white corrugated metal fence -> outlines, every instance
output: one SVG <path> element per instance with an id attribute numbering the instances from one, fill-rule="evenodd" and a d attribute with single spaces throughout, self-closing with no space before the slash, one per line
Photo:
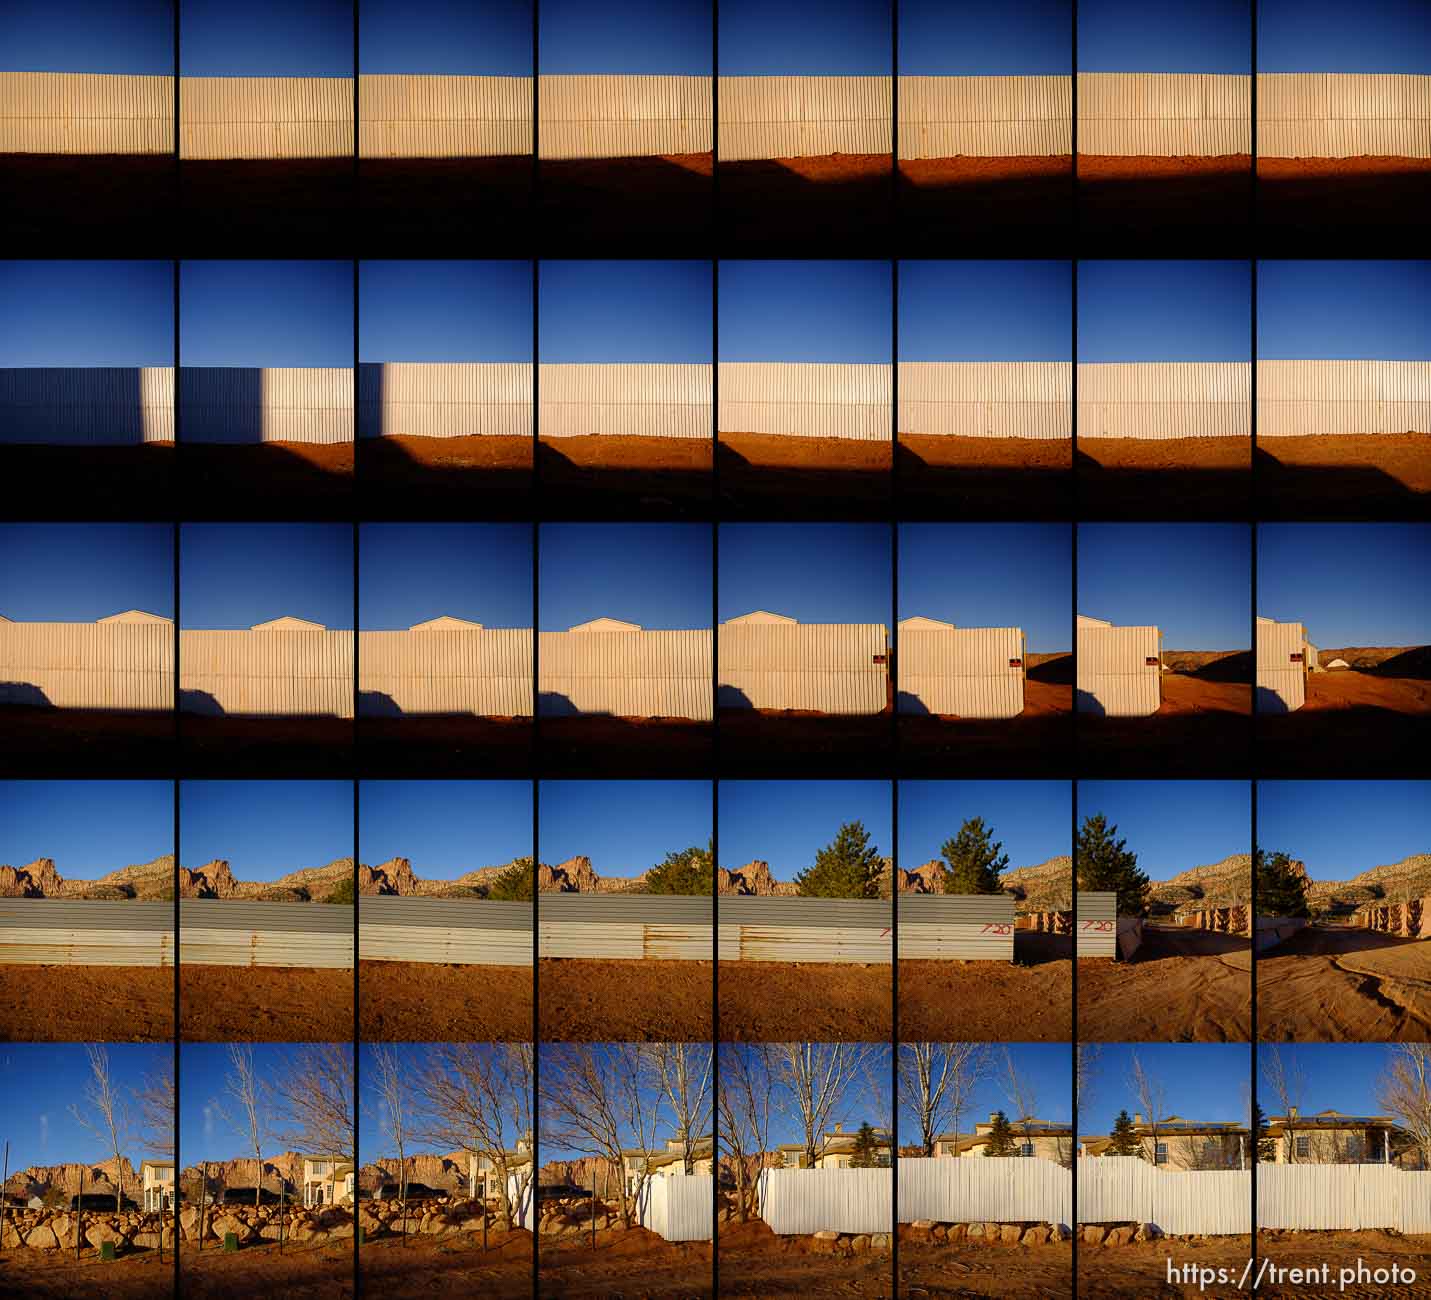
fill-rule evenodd
<path id="1" fill-rule="evenodd" d="M 532 630 L 475 628 L 373 631 L 359 632 L 358 715 L 376 717 L 415 714 L 470 714 L 487 717 L 529 717 L 533 714 Z"/>
<path id="2" fill-rule="evenodd" d="M 1256 706 L 1260 713 L 1282 713 L 1294 711 L 1304 706 L 1306 697 L 1307 649 L 1305 626 L 1297 622 L 1280 622 L 1258 616 L 1256 624 Z"/>
<path id="3" fill-rule="evenodd" d="M 352 368 L 226 367 L 182 367 L 179 374 L 180 436 L 184 443 L 241 444 L 282 441 L 315 444 L 336 444 L 354 440 Z"/>
<path id="4" fill-rule="evenodd" d="M 830 1230 L 857 1234 L 891 1232 L 892 1208 L 891 1169 L 800 1169 L 766 1168 L 760 1173 L 757 1184 L 758 1215 L 776 1235 L 807 1234 Z"/>
<path id="5" fill-rule="evenodd" d="M 1080 155 L 1225 156 L 1251 153 L 1251 79 L 1249 75 L 1192 73 L 1078 73 L 1078 144 Z"/>
<path id="6" fill-rule="evenodd" d="M 353 79 L 342 77 L 226 77 L 186 76 L 180 77 L 180 157 L 192 160 L 351 157 L 354 150 Z"/>
<path id="7" fill-rule="evenodd" d="M 1070 439 L 1072 435 L 1072 365 L 1068 362 L 899 362 L 898 433 L 904 434 L 994 438 Z"/>
<path id="8" fill-rule="evenodd" d="M 897 1168 L 900 1222 L 931 1220 L 937 1222 L 1040 1222 L 1067 1226 L 1072 1224 L 1072 1176 L 1069 1170 L 1050 1160 L 1039 1158 L 967 1159 L 900 1157 Z"/>
<path id="9" fill-rule="evenodd" d="M 316 902 L 269 902 L 234 899 L 186 899 L 179 902 L 179 964 L 251 967 L 292 967 L 344 969 L 352 968 L 354 911 L 351 905 Z"/>
<path id="10" fill-rule="evenodd" d="M 1431 1172 L 1403 1170 L 1388 1164 L 1342 1164 L 1336 1165 L 1265 1163 L 1258 1165 L 1257 1220 L 1259 1228 L 1306 1231 L 1361 1230 L 1391 1229 L 1406 1234 L 1431 1234 Z"/>
<path id="11" fill-rule="evenodd" d="M 888 701 L 888 632 L 883 624 L 816 624 L 748 622 L 739 619 L 723 622 L 719 628 L 719 705 L 723 708 L 784 709 L 810 710 L 831 714 L 874 714 L 886 709 Z"/>
<path id="12" fill-rule="evenodd" d="M 1076 957 L 1117 957 L 1117 894 L 1113 891 L 1087 891 L 1079 889 L 1075 895 Z"/>
<path id="13" fill-rule="evenodd" d="M 359 79 L 359 151 L 362 158 L 453 158 L 531 155 L 533 78 L 517 76 L 398 74 L 360 74 Z"/>
<path id="14" fill-rule="evenodd" d="M 1076 707 L 1078 711 L 1112 717 L 1148 716 L 1157 712 L 1161 703 L 1161 634 L 1155 626 L 1126 627 L 1079 615 L 1076 628 Z"/>
<path id="15" fill-rule="evenodd" d="M 358 367 L 358 433 L 360 437 L 396 436 L 427 437 L 502 436 L 528 438 L 532 437 L 533 375 L 531 363 L 386 363 L 360 363 Z"/>
<path id="16" fill-rule="evenodd" d="M 897 629 L 896 666 L 899 711 L 907 713 L 955 716 L 970 719 L 1000 719 L 1018 716 L 1024 709 L 1024 634 L 1020 628 L 987 628 L 931 627 L 923 620 L 902 620 Z"/>
<path id="17" fill-rule="evenodd" d="M 710 440 L 712 436 L 712 367 L 707 364 L 618 363 L 583 364 L 543 363 L 540 367 L 540 404 L 538 430 L 543 439 L 592 435 L 665 437 Z"/>
<path id="18" fill-rule="evenodd" d="M 1341 360 L 1258 360 L 1257 437 L 1431 432 L 1431 361 Z"/>
<path id="19" fill-rule="evenodd" d="M 712 1175 L 676 1175 L 647 1177 L 637 1198 L 636 1213 L 639 1224 L 669 1241 L 711 1240 L 713 1236 L 714 1181 Z"/>
<path id="20" fill-rule="evenodd" d="M 1388 156 L 1418 158 L 1431 158 L 1431 75 L 1371 73 L 1259 73 L 1257 147 L 1259 158 Z"/>
<path id="21" fill-rule="evenodd" d="M 710 961 L 713 953 L 711 896 L 633 895 L 607 895 L 543 891 L 537 896 L 538 954 L 541 958 L 691 960 Z"/>
<path id="22" fill-rule="evenodd" d="M 712 82 L 710 77 L 649 74 L 547 74 L 540 77 L 538 151 L 542 160 L 593 159 L 708 153 L 712 150 Z"/>
<path id="23" fill-rule="evenodd" d="M 0 703 L 66 709 L 137 711 L 171 710 L 173 706 L 174 628 L 170 620 L 136 623 L 107 622 L 87 623 L 13 622 L 0 617 Z"/>
<path id="24" fill-rule="evenodd" d="M 149 75 L 0 71 L 0 153 L 49 154 L 172 154 L 174 149 L 173 77 Z"/>
<path id="25" fill-rule="evenodd" d="M 726 895 L 717 897 L 719 961 L 832 962 L 862 964 L 876 964 L 892 962 L 893 906 L 889 899 L 841 899 L 788 896 L 750 896 Z"/>
<path id="26" fill-rule="evenodd" d="M 32 368 L 0 368 L 0 443 L 39 443 L 55 445 L 121 445 L 174 441 L 174 373 L 172 367 L 36 367 Z"/>
<path id="27" fill-rule="evenodd" d="M 718 428 L 722 434 L 752 433 L 888 441 L 891 436 L 892 367 L 880 363 L 720 362 Z"/>
<path id="28" fill-rule="evenodd" d="M 901 893 L 898 898 L 898 955 L 901 960 L 999 960 L 1012 962 L 1014 958 L 1015 926 L 1014 898 L 1009 894 L 975 895 L 953 895 Z"/>
<path id="29" fill-rule="evenodd" d="M 554 717 L 588 714 L 649 718 L 664 717 L 708 721 L 712 718 L 711 682 L 712 666 L 712 636 L 708 629 L 637 629 L 629 631 L 579 630 L 538 634 L 538 716 Z"/>
<path id="30" fill-rule="evenodd" d="M 353 717 L 353 633 L 348 630 L 299 631 L 254 629 L 233 630 L 180 629 L 180 711 L 205 715 Z"/>
<path id="31" fill-rule="evenodd" d="M 1128 363 L 1079 363 L 1078 371 L 1077 437 L 1082 438 L 1132 438 L 1157 440 L 1222 436 L 1251 437 L 1251 363 L 1235 362 L 1132 362 Z"/>
<path id="32" fill-rule="evenodd" d="M 172 967 L 174 963 L 173 907 L 171 902 L 128 900 L 14 899 L 0 899 L 0 965 L 55 965 Z"/>
<path id="33" fill-rule="evenodd" d="M 843 154 L 887 154 L 892 152 L 892 78 L 885 76 L 721 76 L 719 84 L 718 159 L 725 162 Z"/>
<path id="34" fill-rule="evenodd" d="M 1068 155 L 1072 151 L 1071 77 L 1054 75 L 1026 76 L 900 76 L 899 81 L 899 156 L 902 160 L 964 156 L 997 157 Z"/>
<path id="35" fill-rule="evenodd" d="M 358 939 L 360 960 L 480 965 L 531 965 L 534 940 L 531 903 L 458 898 L 407 897 L 362 895 L 358 903 Z"/>
<path id="36" fill-rule="evenodd" d="M 1080 1223 L 1125 1222 L 1151 1223 L 1170 1235 L 1225 1235 L 1251 1232 L 1251 1170 L 1208 1170 L 1184 1171 L 1156 1168 L 1137 1157 L 1086 1157 L 1078 1159 L 1078 1217 Z"/>

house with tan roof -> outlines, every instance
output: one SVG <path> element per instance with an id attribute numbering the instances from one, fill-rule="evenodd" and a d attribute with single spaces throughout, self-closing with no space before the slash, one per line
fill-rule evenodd
<path id="1" fill-rule="evenodd" d="M 353 1163 L 340 1155 L 326 1154 L 322 1155 L 303 1155 L 302 1160 L 302 1181 L 303 1203 L 306 1208 L 350 1204 L 354 1201 L 355 1171 Z"/>
<path id="2" fill-rule="evenodd" d="M 1425 1169 L 1425 1159 L 1403 1130 L 1388 1116 L 1354 1116 L 1331 1109 L 1306 1116 L 1300 1115 L 1297 1107 L 1289 1107 L 1286 1115 L 1268 1116 L 1264 1138 L 1272 1143 L 1272 1163 L 1328 1164 L 1388 1163 L 1412 1170 Z"/>
<path id="3" fill-rule="evenodd" d="M 491 1200 L 500 1198 L 501 1172 L 497 1162 L 491 1154 L 471 1152 L 469 1156 L 468 1187 L 469 1199 Z M 522 1178 L 524 1169 L 529 1175 L 533 1157 L 533 1146 L 531 1133 L 519 1138 L 515 1149 L 504 1149 L 502 1153 L 506 1165 L 508 1177 Z"/>
<path id="4" fill-rule="evenodd" d="M 622 1154 L 623 1176 L 628 1193 L 633 1192 L 644 1176 L 661 1177 L 685 1176 L 686 1143 L 683 1139 L 668 1138 L 663 1147 L 649 1152 L 643 1149 L 623 1149 Z M 713 1172 L 714 1157 L 712 1135 L 704 1135 L 693 1140 L 691 1174 L 708 1175 Z"/>
<path id="5" fill-rule="evenodd" d="M 1073 1125 L 1064 1121 L 1051 1121 L 1030 1117 L 1008 1120 L 1014 1142 L 1013 1157 L 1046 1159 L 1061 1165 L 1070 1163 L 1073 1146 Z M 992 1112 L 987 1121 L 977 1122 L 970 1134 L 942 1133 L 935 1139 L 934 1152 L 935 1158 L 977 1158 L 990 1156 L 991 1137 L 997 1113 Z"/>
<path id="6" fill-rule="evenodd" d="M 1249 1128 L 1244 1124 L 1212 1121 L 1190 1121 L 1175 1115 L 1148 1124 L 1140 1113 L 1134 1113 L 1132 1134 L 1143 1160 L 1157 1168 L 1169 1171 L 1240 1169 L 1248 1167 L 1252 1151 Z M 1114 1157 L 1113 1140 L 1109 1134 L 1079 1139 L 1079 1155 L 1093 1158 Z"/>
<path id="7" fill-rule="evenodd" d="M 824 1169 L 851 1168 L 856 1155 L 857 1131 L 846 1131 L 838 1121 L 832 1129 L 822 1134 L 817 1145 L 813 1167 Z M 785 1143 L 777 1147 L 783 1167 L 792 1168 L 810 1167 L 804 1143 Z M 875 1126 L 875 1159 L 878 1167 L 890 1167 L 891 1147 L 888 1131 Z"/>

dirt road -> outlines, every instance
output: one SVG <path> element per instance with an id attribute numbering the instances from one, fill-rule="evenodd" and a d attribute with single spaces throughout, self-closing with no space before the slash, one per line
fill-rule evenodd
<path id="1" fill-rule="evenodd" d="M 849 1300 L 882 1300 L 893 1295 L 893 1266 L 890 1252 L 874 1252 L 852 1257 L 812 1252 L 810 1238 L 777 1236 L 762 1222 L 720 1224 L 718 1232 L 718 1262 L 721 1296 L 759 1297 L 763 1300 L 802 1300 L 806 1297 L 843 1297 Z"/>
<path id="2" fill-rule="evenodd" d="M 634 1227 L 628 1230 L 598 1232 L 594 1249 L 586 1239 L 568 1242 L 540 1241 L 538 1257 L 539 1293 L 543 1300 L 612 1300 L 617 1296 L 639 1297 L 643 1300 L 685 1300 L 689 1297 L 710 1296 L 713 1292 L 713 1267 L 711 1245 L 703 1242 L 672 1243 L 645 1229 Z"/>
<path id="3" fill-rule="evenodd" d="M 622 959 L 599 960 L 548 958 L 539 961 L 539 1028 L 542 1041 L 711 1041 L 712 970 L 710 961 Z"/>
<path id="4" fill-rule="evenodd" d="M 1078 964 L 1078 1032 L 1081 1040 L 1114 1042 L 1159 1041 L 1243 1042 L 1251 1037 L 1251 940 L 1194 928 L 1145 926 L 1143 943 L 1130 961 L 1117 961 L 1107 958 L 1080 958 Z"/>
<path id="5" fill-rule="evenodd" d="M 1071 1294 L 1073 1271 L 1071 1243 L 1050 1243 L 1037 1247 L 970 1246 L 967 1242 L 954 1244 L 924 1244 L 901 1239 L 899 1251 L 899 1295 L 910 1300 L 920 1300 L 924 1297 L 1036 1297 L 1040 1300 L 1065 1300 Z"/>
<path id="6" fill-rule="evenodd" d="M 1262 1039 L 1288 1041 L 1424 1041 L 1431 1036 L 1431 940 L 1406 939 L 1359 928 L 1311 925 L 1258 958 L 1256 965 L 1259 1035 Z"/>
<path id="7" fill-rule="evenodd" d="M 360 1037 L 369 1041 L 440 1042 L 502 1042 L 531 1040 L 533 973 L 531 966 L 454 965 L 420 962 L 363 961 L 359 966 Z"/>
<path id="8" fill-rule="evenodd" d="M 892 968 L 891 964 L 806 963 L 734 961 L 719 963 L 718 1015 L 721 1041 L 757 1042 L 764 1041 L 886 1041 L 892 1037 Z"/>
<path id="9" fill-rule="evenodd" d="M 491 1297 L 495 1300 L 532 1300 L 532 1234 L 520 1228 L 499 1238 L 492 1233 L 487 1252 L 482 1250 L 480 1232 L 436 1237 L 413 1234 L 405 1240 L 388 1237 L 368 1241 L 359 1248 L 359 1265 L 365 1294 L 388 1295 L 418 1294 L 443 1297 Z"/>
<path id="10" fill-rule="evenodd" d="M 901 1039 L 919 1041 L 1070 1041 L 1072 1033 L 1072 937 L 1022 931 L 1015 934 L 1016 962 L 908 960 L 899 962 L 899 1022 Z"/>
<path id="11" fill-rule="evenodd" d="M 1080 1252 L 1077 1274 L 1078 1296 L 1104 1300 L 1130 1300 L 1154 1297 L 1164 1300 L 1224 1298 L 1247 1293 L 1236 1291 L 1236 1279 L 1240 1279 L 1251 1255 L 1250 1237 L 1216 1237 L 1197 1239 L 1163 1239 L 1108 1249 L 1086 1248 Z M 1224 1269 L 1234 1282 L 1226 1285 L 1211 1284 L 1202 1288 L 1194 1281 L 1168 1282 L 1168 1261 L 1176 1266 L 1193 1265 L 1207 1269 Z"/>
<path id="12" fill-rule="evenodd" d="M 166 1042 L 173 1039 L 174 968 L 0 965 L 0 1041 L 73 1042 L 77 1041 Z"/>

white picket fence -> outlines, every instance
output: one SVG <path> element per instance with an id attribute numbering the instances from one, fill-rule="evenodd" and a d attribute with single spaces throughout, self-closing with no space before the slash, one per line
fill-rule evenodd
<path id="1" fill-rule="evenodd" d="M 1431 1172 L 1414 1172 L 1383 1164 L 1319 1165 L 1260 1164 L 1257 1173 L 1257 1221 L 1260 1228 L 1306 1230 L 1395 1229 L 1405 1234 L 1431 1234 Z"/>
<path id="2" fill-rule="evenodd" d="M 928 1219 L 937 1222 L 1041 1222 L 1068 1226 L 1073 1220 L 1071 1172 L 1051 1160 L 1039 1158 L 976 1158 L 962 1159 L 901 1157 L 898 1162 L 898 1212 L 901 1223 Z"/>
<path id="3" fill-rule="evenodd" d="M 761 1172 L 757 1184 L 758 1214 L 776 1235 L 807 1234 L 828 1230 L 849 1233 L 891 1232 L 892 1214 L 891 1169 L 786 1169 L 770 1168 Z"/>
<path id="4" fill-rule="evenodd" d="M 636 1200 L 636 1214 L 639 1224 L 669 1241 L 711 1240 L 713 1236 L 713 1176 L 693 1174 L 647 1177 Z"/>
<path id="5" fill-rule="evenodd" d="M 1082 1157 L 1078 1166 L 1078 1219 L 1080 1223 L 1132 1222 L 1151 1223 L 1170 1235 L 1221 1235 L 1251 1232 L 1251 1170 L 1208 1170 L 1186 1171 L 1157 1168 L 1136 1157 Z"/>

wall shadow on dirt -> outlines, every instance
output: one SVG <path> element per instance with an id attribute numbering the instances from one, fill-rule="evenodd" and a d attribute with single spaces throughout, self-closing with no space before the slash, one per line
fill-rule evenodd
<path id="1" fill-rule="evenodd" d="M 369 249 L 392 248 L 401 240 L 421 240 L 423 255 L 433 255 L 434 248 L 457 255 L 470 255 L 479 244 L 484 255 L 495 256 L 503 252 L 529 252 L 533 245 L 531 215 L 533 175 L 532 158 L 530 154 L 507 157 L 439 158 L 359 158 L 356 213 Z"/>
<path id="2" fill-rule="evenodd" d="M 175 447 L 171 442 L 120 447 L 94 447 L 27 444 L 0 446 L 0 482 L 5 483 L 5 516 L 12 521 L 97 521 L 171 517 L 174 512 Z"/>
<path id="3" fill-rule="evenodd" d="M 1282 463 L 1263 443 L 1254 448 L 1255 488 L 1258 518 L 1295 520 L 1308 518 L 1356 520 L 1381 518 L 1403 520 L 1431 518 L 1431 494 L 1416 492 L 1380 469 L 1367 466 L 1308 466 Z"/>
<path id="4" fill-rule="evenodd" d="M 734 256 L 748 253 L 762 256 L 847 257 L 855 250 L 870 256 L 891 245 L 893 234 L 893 155 L 879 155 L 879 163 L 865 162 L 860 172 L 843 179 L 811 180 L 774 159 L 719 163 L 717 182 L 717 236 L 719 256 Z M 851 159 L 851 170 L 868 155 Z"/>
<path id="5" fill-rule="evenodd" d="M 174 770 L 175 720 L 172 711 L 132 712 L 51 708 L 46 697 L 42 705 L 26 690 L 31 703 L 0 706 L 0 731 L 5 739 L 0 746 L 0 776 L 49 778 L 85 776 L 144 777 L 172 776 Z"/>
<path id="6" fill-rule="evenodd" d="M 1257 774 L 1268 778 L 1293 777 L 1326 777 L 1330 771 L 1368 777 L 1431 777 L 1431 713 L 1409 714 L 1363 706 L 1332 709 L 1302 709 L 1279 715 L 1258 714 L 1256 721 Z M 1335 761 L 1337 755 L 1347 764 L 1345 768 Z"/>
<path id="7" fill-rule="evenodd" d="M 594 715 L 561 717 L 543 716 L 538 720 L 537 743 L 541 773 L 552 778 L 605 776 L 634 778 L 687 777 L 709 777 L 712 758 L 713 734 L 710 724 L 681 719 L 631 719 Z"/>
<path id="8" fill-rule="evenodd" d="M 897 171 L 896 210 L 903 250 L 926 251 L 931 255 L 948 255 L 950 238 L 978 239 L 985 250 L 1006 245 L 1024 248 L 1029 237 L 1037 237 L 1045 254 L 1052 256 L 1067 255 L 1073 243 L 1074 187 L 1071 156 L 1047 161 L 1061 164 L 1067 170 L 1059 175 L 1029 168 L 1022 173 L 1007 164 L 1019 164 L 1020 159 L 934 159 L 900 160 Z M 1006 164 L 976 169 L 974 164 Z"/>
<path id="9" fill-rule="evenodd" d="M 256 250 L 289 257 L 352 256 L 357 248 L 351 216 L 354 197 L 354 160 L 349 157 L 266 160 L 181 160 L 179 167 L 179 227 L 185 254 Z"/>
<path id="10" fill-rule="evenodd" d="M 531 718 L 499 720 L 462 715 L 361 716 L 357 723 L 357 762 L 359 775 L 366 777 L 416 777 L 426 775 L 523 778 L 532 775 L 534 728 Z"/>
<path id="11" fill-rule="evenodd" d="M 1427 940 L 1395 935 L 1358 926 L 1323 926 L 1314 924 L 1303 928 L 1258 958 L 1259 962 L 1273 958 L 1331 954 L 1339 955 L 1421 946 L 1431 958 L 1431 944 Z"/>
<path id="12" fill-rule="evenodd" d="M 1258 235 L 1285 257 L 1307 252 L 1322 257 L 1330 245 L 1375 249 L 1378 257 L 1415 257 L 1424 252 L 1424 235 L 1417 236 L 1431 207 L 1431 160 L 1386 158 L 1323 159 L 1258 158 L 1257 166 L 1256 202 Z"/>
<path id="13" fill-rule="evenodd" d="M 1051 654 L 1035 665 L 1026 659 L 1026 680 L 1040 682 L 1056 685 L 1073 685 L 1075 680 L 1075 669 L 1074 656 L 1068 652 L 1060 654 Z"/>
<path id="14" fill-rule="evenodd" d="M 813 776 L 838 776 L 883 777 L 888 775 L 893 737 L 890 713 L 845 716 L 720 708 L 717 718 L 719 767 L 722 776 L 787 776 L 795 772 Z"/>
<path id="15" fill-rule="evenodd" d="M 185 713 L 179 719 L 179 758 L 182 769 L 196 777 L 263 776 L 288 777 L 350 777 L 354 760 L 354 729 L 352 720 L 330 716 L 292 717 L 203 716 Z"/>
<path id="16" fill-rule="evenodd" d="M 1074 723 L 1071 711 L 993 720 L 963 720 L 902 714 L 898 721 L 898 773 L 905 777 L 973 777 L 984 775 L 994 778 L 1072 777 L 1074 765 Z"/>
<path id="17" fill-rule="evenodd" d="M 171 153 L 156 155 L 64 155 L 0 154 L 0 228 L 12 253 L 31 255 L 42 250 L 76 256 L 74 241 L 83 240 L 84 256 L 173 257 L 176 161 Z"/>
<path id="18" fill-rule="evenodd" d="M 716 483 L 722 518 L 805 519 L 889 520 L 892 474 L 889 470 L 876 471 L 761 465 L 752 462 L 724 442 L 716 442 Z"/>
<path id="19" fill-rule="evenodd" d="M 1198 928 L 1173 928 L 1169 930 L 1151 926 L 1145 927 L 1143 940 L 1132 956 L 1123 960 L 1131 964 L 1146 964 L 1169 959 L 1183 959 L 1190 956 L 1209 957 L 1251 953 L 1251 940 L 1243 936 Z"/>
<path id="20" fill-rule="evenodd" d="M 567 519 L 629 519 L 634 515 L 647 519 L 711 519 L 714 503 L 714 478 L 711 470 L 665 469 L 653 467 L 609 468 L 579 464 L 549 442 L 537 442 L 537 475 L 544 517 Z M 665 440 L 650 439 L 654 444 Z"/>
<path id="21" fill-rule="evenodd" d="M 932 465 L 900 441 L 895 446 L 895 488 L 901 518 L 972 521 L 1017 519 L 1032 521 L 1065 521 L 1072 517 L 1073 479 L 1071 471 L 1040 468 L 949 466 Z"/>
<path id="22" fill-rule="evenodd" d="M 287 519 L 352 519 L 353 443 L 315 444 L 311 447 L 270 443 L 232 444 L 202 444 L 182 442 L 177 457 L 176 489 L 195 515 L 220 520 Z"/>
<path id="23" fill-rule="evenodd" d="M 1241 684 L 1249 684 L 1254 680 L 1254 655 L 1250 650 L 1226 653 L 1197 667 L 1174 667 L 1182 675 L 1205 681 Z M 1164 656 L 1166 663 L 1171 655 L 1175 657 L 1177 652 L 1170 652 Z"/>
<path id="24" fill-rule="evenodd" d="M 1117 777 L 1137 773 L 1151 777 L 1177 776 L 1246 778 L 1251 774 L 1251 716 L 1246 714 L 1210 712 L 1150 716 L 1145 718 L 1097 717 L 1081 711 L 1076 722 L 1080 773 L 1092 777 Z"/>
<path id="25" fill-rule="evenodd" d="M 416 454 L 417 447 L 400 437 L 360 438 L 355 449 L 356 505 L 361 519 L 406 520 L 446 513 L 457 519 L 471 518 L 486 521 L 506 521 L 531 518 L 534 476 L 530 466 L 433 463 Z M 443 444 L 448 439 L 426 438 L 416 441 L 427 451 L 427 444 Z M 524 440 L 503 438 L 503 442 Z"/>
<path id="26" fill-rule="evenodd" d="M 684 255 L 711 242 L 713 211 L 712 154 L 681 155 L 681 162 L 661 156 L 602 159 L 541 160 L 538 165 L 535 226 L 545 246 L 558 245 L 566 255 L 592 252 L 604 256 L 621 253 L 646 257 Z"/>
<path id="27" fill-rule="evenodd" d="M 1245 520 L 1249 514 L 1252 481 L 1250 469 L 1146 469 L 1108 468 L 1078 449 L 1074 455 L 1080 518 L 1088 519 L 1159 521 L 1186 519 L 1209 520 Z"/>
<path id="28" fill-rule="evenodd" d="M 1195 175 L 1128 176 L 1118 159 L 1111 165 L 1082 156 L 1078 161 L 1077 218 L 1081 255 L 1126 257 L 1134 246 L 1155 245 L 1163 251 L 1177 245 L 1181 257 L 1236 256 L 1245 253 L 1250 232 L 1252 181 L 1250 158 L 1244 155 L 1242 163 L 1219 170 L 1199 170 Z M 1140 159 L 1127 161 L 1145 164 L 1164 160 Z"/>

